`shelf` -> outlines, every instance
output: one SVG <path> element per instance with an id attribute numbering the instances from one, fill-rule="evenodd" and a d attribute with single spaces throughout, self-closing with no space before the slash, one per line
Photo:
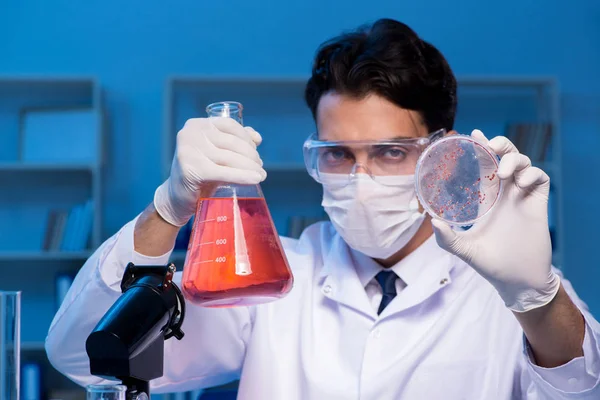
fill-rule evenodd
<path id="1" fill-rule="evenodd" d="M 32 164 L 16 162 L 0 162 L 0 172 L 93 172 L 95 168 L 93 165 L 83 164 Z"/>
<path id="2" fill-rule="evenodd" d="M 37 351 L 45 351 L 45 343 L 43 342 L 22 342 L 21 345 L 21 351 L 32 351 L 30 352 Z"/>
<path id="3" fill-rule="evenodd" d="M 310 76 L 306 75 L 282 75 L 278 76 L 250 75 L 174 75 L 169 78 L 170 84 L 188 84 L 192 83 L 203 84 L 207 83 L 212 84 L 226 83 L 251 84 L 306 84 Z M 480 86 L 543 86 L 555 83 L 556 79 L 551 76 L 547 76 L 489 75 L 463 75 L 456 77 L 459 85 Z"/>
<path id="4" fill-rule="evenodd" d="M 86 85 L 95 84 L 97 80 L 94 76 L 67 75 L 63 76 L 51 76 L 39 75 L 19 74 L 17 75 L 0 75 L 0 84 L 31 84 L 29 83 L 38 84 L 79 84 Z"/>
<path id="5" fill-rule="evenodd" d="M 169 78 L 168 84 L 207 84 L 219 84 L 223 83 L 242 84 L 256 84 L 260 85 L 269 84 L 299 84 L 303 85 L 307 83 L 309 76 L 288 75 L 274 76 L 270 75 L 266 76 L 262 75 L 207 75 L 174 75 Z"/>
<path id="6" fill-rule="evenodd" d="M 44 251 L 42 246 L 46 241 L 50 210 L 67 212 L 67 223 L 73 207 L 89 200 L 94 200 L 92 228 L 89 247 L 96 249 L 104 238 L 102 230 L 105 220 L 103 216 L 104 182 L 102 178 L 107 131 L 102 88 L 98 79 L 92 76 L 28 74 L 0 75 L 0 191 L 6 195 L 0 195 L 0 224 L 3 228 L 0 237 L 0 268 L 4 273 L 1 289 L 21 291 L 21 363 L 35 363 L 41 366 L 41 393 L 58 398 L 75 398 L 66 391 L 77 386 L 53 368 L 47 357 L 44 340 L 57 310 L 57 294 L 62 294 L 62 281 L 56 280 L 60 276 L 74 276 L 91 256 L 93 250 L 86 248 L 80 251 L 53 251 Z M 86 146 L 87 152 L 76 151 L 79 142 L 56 140 L 62 128 L 51 123 L 56 129 L 47 130 L 38 138 L 26 137 L 24 113 L 30 110 L 76 110 L 91 110 L 94 118 L 83 126 L 82 122 L 65 120 L 63 124 L 77 130 L 76 135 Z M 94 132 L 94 136 L 82 136 L 82 128 Z M 53 152 L 57 147 L 64 146 L 65 152 Z M 27 152 L 28 147 L 37 150 L 37 154 Z"/>
<path id="7" fill-rule="evenodd" d="M 71 103 L 73 105 L 91 104 L 93 101 L 78 101 L 86 97 L 91 99 L 95 97 L 98 87 L 98 81 L 95 77 L 73 76 L 46 76 L 18 75 L 12 76 L 0 75 L 0 98 L 8 98 L 13 97 L 22 98 L 25 96 L 30 98 L 38 98 L 41 96 L 46 99 L 63 99 L 79 100 Z"/>
<path id="8" fill-rule="evenodd" d="M 73 252 L 63 252 L 59 251 L 53 252 L 44 252 L 40 251 L 22 252 L 0 251 L 0 261 L 84 261 L 91 255 L 91 251 Z"/>
<path id="9" fill-rule="evenodd" d="M 165 89 L 162 169 L 165 180 L 169 173 L 175 148 L 176 134 L 186 120 L 202 114 L 203 107 L 210 102 L 226 99 L 240 101 L 244 106 L 244 122 L 258 130 L 264 139 L 259 151 L 265 162 L 264 168 L 269 176 L 261 185 L 279 233 L 285 233 L 290 214 L 307 215 L 321 211 L 322 187 L 311 178 L 305 169 L 302 158 L 302 145 L 308 134 L 314 131 L 314 121 L 302 99 L 309 75 L 254 75 L 248 74 L 226 75 L 184 75 L 171 75 L 167 80 Z M 477 127 L 486 132 L 505 132 L 507 123 L 517 121 L 544 120 L 553 125 L 553 143 L 545 161 L 532 163 L 551 176 L 553 190 L 556 195 L 555 222 L 558 234 L 555 239 L 558 248 L 564 249 L 564 231 L 562 213 L 562 167 L 560 155 L 560 137 L 558 83 L 556 77 L 549 75 L 458 75 L 457 80 L 460 109 L 457 115 L 457 129 Z M 185 251 L 176 251 L 171 258 L 179 265 L 185 258 Z M 564 267 L 564 251 L 554 254 L 554 261 Z"/>
<path id="10" fill-rule="evenodd" d="M 525 87 L 542 87 L 552 85 L 556 82 L 556 78 L 549 76 L 516 76 L 490 75 L 488 76 L 484 75 L 480 76 L 474 75 L 466 75 L 464 76 L 457 76 L 457 82 L 459 86 L 479 86 L 486 87 L 484 86 Z"/>

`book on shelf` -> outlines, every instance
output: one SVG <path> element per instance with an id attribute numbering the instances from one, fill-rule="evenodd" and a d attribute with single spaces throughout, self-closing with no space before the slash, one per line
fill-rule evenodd
<path id="1" fill-rule="evenodd" d="M 21 370 L 21 400 L 41 400 L 42 394 L 42 383 L 41 368 L 39 364 L 33 362 L 23 363 Z"/>
<path id="2" fill-rule="evenodd" d="M 73 282 L 75 277 L 73 274 L 61 273 L 56 276 L 55 281 L 55 296 L 56 310 L 58 310 L 65 299 L 71 286 Z"/>
<path id="3" fill-rule="evenodd" d="M 527 155 L 533 163 L 541 163 L 551 158 L 550 154 L 553 135 L 553 126 L 549 123 L 512 123 L 507 126 L 505 135 L 517 148 L 521 153 Z"/>
<path id="4" fill-rule="evenodd" d="M 57 250 L 60 248 L 60 243 L 68 215 L 67 211 L 59 210 L 51 210 L 49 214 L 44 241 L 42 249 L 46 251 Z"/>
<path id="5" fill-rule="evenodd" d="M 73 207 L 69 210 L 61 209 L 50 210 L 48 216 L 46 230 L 42 247 L 42 251 L 55 251 L 72 252 L 85 250 L 91 237 L 94 213 L 94 205 L 92 199 L 83 204 L 79 204 Z"/>

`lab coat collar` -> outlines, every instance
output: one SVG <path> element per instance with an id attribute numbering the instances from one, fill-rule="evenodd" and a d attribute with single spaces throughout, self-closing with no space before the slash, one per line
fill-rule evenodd
<path id="1" fill-rule="evenodd" d="M 438 246 L 434 235 L 431 237 L 412 253 L 394 266 L 392 268 L 407 285 L 384 310 L 379 317 L 381 321 L 407 309 L 420 304 L 451 283 L 451 278 L 450 273 L 458 259 Z"/>
<path id="2" fill-rule="evenodd" d="M 323 294 L 330 299 L 364 314 L 372 319 L 376 319 L 377 315 L 370 303 L 365 290 L 357 274 L 349 248 L 337 233 L 331 239 L 331 243 L 328 252 L 323 255 L 323 268 L 320 275 L 321 289 Z"/>
<path id="3" fill-rule="evenodd" d="M 427 265 L 437 262 L 443 257 L 448 254 L 438 246 L 434 235 L 432 234 L 429 238 L 410 254 L 390 268 L 407 285 L 414 284 L 423 278 L 427 273 Z M 371 258 L 355 250 L 350 249 L 351 254 L 356 271 L 362 286 L 366 287 L 368 283 L 372 281 L 376 274 L 384 269 L 381 265 Z"/>
<path id="4" fill-rule="evenodd" d="M 367 297 L 365 287 L 368 283 L 382 268 L 373 260 L 349 248 L 339 235 L 335 234 L 332 239 L 328 254 L 324 254 L 324 263 L 321 275 L 321 288 L 325 296 L 375 319 L 381 319 L 386 318 L 422 302 L 450 283 L 450 272 L 455 263 L 455 258 L 438 246 L 433 235 L 416 250 L 392 268 L 407 285 L 407 286 L 378 317 Z"/>

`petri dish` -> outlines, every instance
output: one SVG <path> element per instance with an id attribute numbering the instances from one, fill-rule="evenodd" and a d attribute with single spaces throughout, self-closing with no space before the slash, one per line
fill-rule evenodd
<path id="1" fill-rule="evenodd" d="M 499 158 L 489 147 L 470 136 L 459 134 L 454 134 L 435 141 L 427 147 L 418 159 L 415 174 L 415 182 L 418 199 L 428 214 L 453 226 L 465 227 L 470 226 L 491 212 L 497 203 L 502 193 L 502 182 L 497 175 L 499 163 Z"/>

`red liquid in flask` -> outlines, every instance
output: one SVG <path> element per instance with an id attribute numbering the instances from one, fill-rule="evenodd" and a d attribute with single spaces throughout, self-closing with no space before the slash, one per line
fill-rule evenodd
<path id="1" fill-rule="evenodd" d="M 183 273 L 183 292 L 190 302 L 207 307 L 247 306 L 269 302 L 285 296 L 292 288 L 293 278 L 287 261 L 264 198 L 241 198 L 209 198 L 200 200 L 194 223 Z"/>

